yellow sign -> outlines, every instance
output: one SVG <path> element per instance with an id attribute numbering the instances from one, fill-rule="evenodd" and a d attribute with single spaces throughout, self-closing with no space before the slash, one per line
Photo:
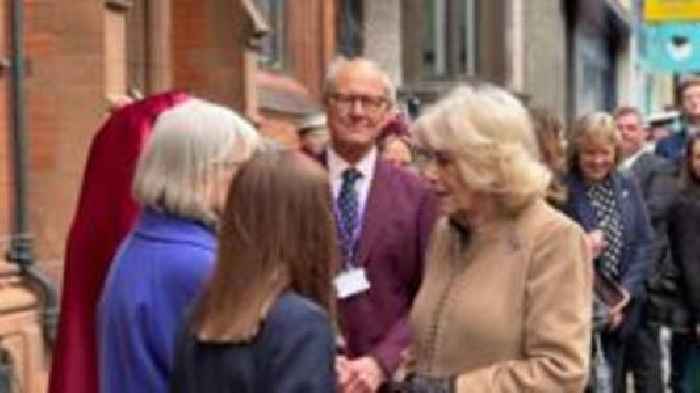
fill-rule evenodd
<path id="1" fill-rule="evenodd" d="M 646 22 L 655 22 L 700 21 L 700 0 L 646 0 L 644 6 L 644 14 Z"/>

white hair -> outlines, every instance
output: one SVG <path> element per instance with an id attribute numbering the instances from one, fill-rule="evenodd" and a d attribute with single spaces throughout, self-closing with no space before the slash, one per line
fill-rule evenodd
<path id="1" fill-rule="evenodd" d="M 218 218 L 209 202 L 208 191 L 217 177 L 213 175 L 212 164 L 232 159 L 238 162 L 248 160 L 259 143 L 259 137 L 252 125 L 228 108 L 195 98 L 190 99 L 160 114 L 156 121 L 153 131 L 138 162 L 132 188 L 135 199 L 144 207 L 149 207 L 181 217 L 199 220 L 209 224 L 216 224 Z"/>
<path id="2" fill-rule="evenodd" d="M 483 192 L 493 197 L 506 212 L 516 213 L 533 199 L 544 195 L 552 175 L 540 161 L 538 144 L 527 111 L 519 100 L 506 91 L 493 85 L 482 84 L 477 86 L 462 86 L 455 89 L 447 96 L 426 111 L 416 122 L 413 130 L 420 144 L 432 149 L 445 151 L 454 157 L 454 163 L 463 183 L 473 190 Z"/>

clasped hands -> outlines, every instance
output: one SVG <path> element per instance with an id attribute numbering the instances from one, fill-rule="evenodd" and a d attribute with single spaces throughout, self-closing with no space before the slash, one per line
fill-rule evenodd
<path id="1" fill-rule="evenodd" d="M 386 380 L 384 372 L 375 359 L 369 356 L 362 357 L 350 360 L 343 356 L 336 357 L 336 369 L 338 377 L 338 384 L 337 389 L 338 393 L 376 393 L 381 385 Z M 404 382 L 396 384 L 390 391 L 393 393 L 454 393 L 454 378 L 437 378 L 419 375 L 412 375 Z"/>
<path id="2" fill-rule="evenodd" d="M 376 393 L 381 385 L 385 380 L 384 372 L 375 359 L 370 356 L 366 356 L 353 359 L 349 359 L 344 356 L 336 356 L 337 388 L 338 393 Z"/>

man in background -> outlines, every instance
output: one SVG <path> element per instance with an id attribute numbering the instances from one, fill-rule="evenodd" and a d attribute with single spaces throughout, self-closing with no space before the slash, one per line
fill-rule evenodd
<path id="1" fill-rule="evenodd" d="M 681 101 L 682 118 L 680 131 L 658 141 L 656 148 L 656 153 L 662 157 L 666 158 L 676 163 L 682 155 L 688 138 L 700 130 L 700 76 L 692 75 L 683 79 L 679 86 Z"/>
<path id="2" fill-rule="evenodd" d="M 639 186 L 655 232 L 647 279 L 648 296 L 647 301 L 631 306 L 638 308 L 629 313 L 639 318 L 638 328 L 629 339 L 624 358 L 624 368 L 632 371 L 634 378 L 635 393 L 660 393 L 664 391 L 661 367 L 661 350 L 659 342 L 659 317 L 652 323 L 649 313 L 658 314 L 660 305 L 657 291 L 658 275 L 664 271 L 670 261 L 666 216 L 674 196 L 675 182 L 673 166 L 669 161 L 654 154 L 647 146 L 647 133 L 641 113 L 635 107 L 620 107 L 613 114 L 621 136 L 623 161 L 619 164 L 621 171 L 637 181 Z"/>
<path id="3" fill-rule="evenodd" d="M 433 193 L 423 181 L 408 171 L 385 162 L 379 157 L 377 141 L 382 129 L 390 118 L 395 101 L 395 88 L 387 74 L 371 61 L 360 58 L 349 60 L 340 58 L 330 66 L 324 90 L 324 102 L 327 112 L 330 143 L 323 160 L 329 171 L 342 259 L 341 270 L 335 280 L 341 329 L 346 345 L 345 352 L 337 361 L 339 391 L 346 393 L 378 392 L 394 373 L 411 339 L 407 318 L 421 281 L 424 254 L 436 214 L 436 201 Z"/>

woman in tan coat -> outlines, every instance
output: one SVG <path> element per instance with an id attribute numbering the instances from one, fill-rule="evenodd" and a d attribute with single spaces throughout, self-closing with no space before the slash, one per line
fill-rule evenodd
<path id="1" fill-rule="evenodd" d="M 418 120 L 415 129 L 418 143 L 433 156 L 427 172 L 435 182 L 445 216 L 437 226 L 429 254 L 423 283 L 414 304 L 411 318 L 415 336 L 413 351 L 415 370 L 403 388 L 410 392 L 553 392 L 582 392 L 587 378 L 591 323 L 592 267 L 583 232 L 579 226 L 552 208 L 544 200 L 552 174 L 540 163 L 537 143 L 526 109 L 509 93 L 490 85 L 460 87 L 437 104 Z"/>

